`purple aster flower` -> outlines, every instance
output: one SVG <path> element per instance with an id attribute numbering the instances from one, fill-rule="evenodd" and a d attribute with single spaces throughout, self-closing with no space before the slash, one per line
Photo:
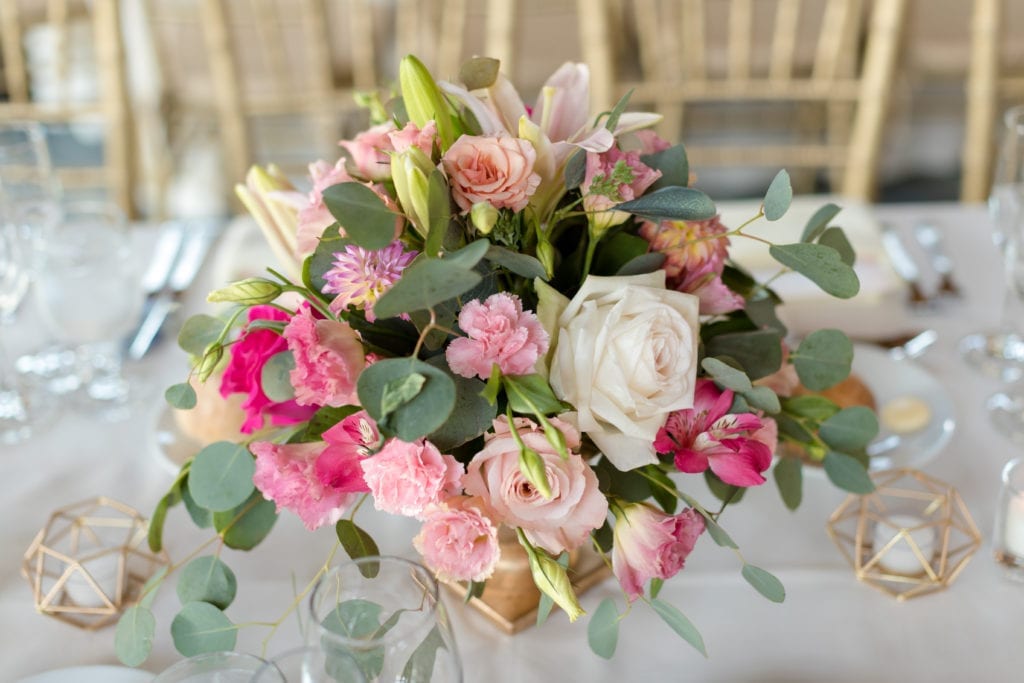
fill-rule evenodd
<path id="1" fill-rule="evenodd" d="M 362 307 L 369 322 L 375 321 L 376 317 L 373 313 L 373 304 L 401 277 L 401 273 L 417 255 L 416 251 L 404 251 L 402 243 L 397 240 L 381 250 L 367 250 L 352 244 L 346 246 L 344 252 L 334 252 L 333 267 L 324 273 L 325 285 L 324 292 L 337 295 L 329 306 L 333 312 L 339 313 L 350 306 Z"/>

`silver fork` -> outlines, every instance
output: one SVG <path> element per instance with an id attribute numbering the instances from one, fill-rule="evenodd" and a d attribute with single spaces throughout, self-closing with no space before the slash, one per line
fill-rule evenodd
<path id="1" fill-rule="evenodd" d="M 915 239 L 929 258 L 932 268 L 940 278 L 939 293 L 943 295 L 956 297 L 960 295 L 960 290 L 952 276 L 953 265 L 944 248 L 940 231 L 933 224 L 926 222 L 922 222 L 915 225 L 913 232 Z"/>

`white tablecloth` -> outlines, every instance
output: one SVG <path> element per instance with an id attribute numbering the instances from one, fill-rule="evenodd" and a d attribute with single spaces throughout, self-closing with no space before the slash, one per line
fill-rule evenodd
<path id="1" fill-rule="evenodd" d="M 990 535 L 1000 468 L 1018 452 L 991 428 L 982 405 L 998 383 L 978 376 L 956 357 L 956 342 L 964 333 L 996 323 L 1001 275 L 983 207 L 951 205 L 879 206 L 876 216 L 905 228 L 926 217 L 944 228 L 966 296 L 927 316 L 908 312 L 893 333 L 933 326 L 941 338 L 920 362 L 948 388 L 956 408 L 957 429 L 949 446 L 924 470 L 957 486 L 986 539 L 973 561 L 949 590 L 901 604 L 859 582 L 824 532 L 826 518 L 845 496 L 822 479 L 806 477 L 804 503 L 796 513 L 786 512 L 772 484 L 750 491 L 741 505 L 728 511 L 722 521 L 748 560 L 777 574 L 788 591 L 784 604 L 769 603 L 743 581 L 737 556 L 702 537 L 684 572 L 666 584 L 662 596 L 685 612 L 702 633 L 710 656 L 705 660 L 639 602 L 623 622 L 617 653 L 610 662 L 597 658 L 587 647 L 585 622 L 570 627 L 563 613 L 556 613 L 544 626 L 505 637 L 480 616 L 449 598 L 467 682 L 572 681 L 1018 681 L 1024 679 L 1024 586 L 1006 581 L 991 558 Z M 34 612 L 29 587 L 19 573 L 21 555 L 53 509 L 98 494 L 111 495 L 148 513 L 172 479 L 154 459 L 152 437 L 165 385 L 182 380 L 186 372 L 184 355 L 167 341 L 133 371 L 147 397 L 134 419 L 111 426 L 69 411 L 29 442 L 0 450 L 0 500 L 3 506 L 0 545 L 0 680 L 11 680 L 40 671 L 78 664 L 115 663 L 112 629 L 86 633 Z M 284 515 L 267 543 L 252 553 L 224 552 L 242 587 L 228 614 L 236 622 L 277 619 L 291 600 L 293 581 L 301 587 L 332 547 L 331 529 L 310 537 L 292 515 Z M 179 602 L 169 581 L 154 604 L 159 627 L 153 654 L 144 667 L 157 672 L 176 659 L 168 628 Z M 361 523 L 374 530 L 383 551 L 409 556 L 413 525 L 366 510 Z M 171 514 L 167 539 L 172 556 L 180 559 L 205 538 L 177 507 Z M 582 596 L 583 607 L 592 610 L 606 596 L 624 602 L 611 579 Z M 292 620 L 288 620 L 266 646 L 269 655 L 297 644 Z M 255 627 L 242 630 L 239 648 L 258 652 L 267 629 Z M 703 485 L 695 480 L 692 491 L 708 501 Z M 201 307 L 202 292 L 193 292 L 192 307 Z"/>

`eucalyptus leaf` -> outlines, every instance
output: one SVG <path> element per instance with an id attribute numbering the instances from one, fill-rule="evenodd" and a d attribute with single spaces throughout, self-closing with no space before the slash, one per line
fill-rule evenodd
<path id="1" fill-rule="evenodd" d="M 812 391 L 823 391 L 848 377 L 852 365 L 853 355 L 853 345 L 845 334 L 837 330 L 823 329 L 814 332 L 807 336 L 790 356 L 802 384 Z"/>
<path id="2" fill-rule="evenodd" d="M 406 683 L 429 683 L 433 678 L 433 673 L 438 649 L 448 649 L 438 626 L 435 625 L 420 644 L 416 648 L 411 655 L 402 672 L 402 681 Z"/>
<path id="3" fill-rule="evenodd" d="M 649 603 L 662 620 L 668 625 L 681 637 L 694 647 L 699 652 L 707 658 L 707 651 L 703 640 L 699 632 L 686 616 L 674 606 L 659 599 L 652 599 Z"/>
<path id="4" fill-rule="evenodd" d="M 468 270 L 473 269 L 487 254 L 491 245 L 489 241 L 485 239 L 478 239 L 459 249 L 445 254 L 444 259 L 445 263 L 452 266 Z"/>
<path id="5" fill-rule="evenodd" d="M 774 414 L 781 411 L 781 406 L 780 401 L 777 395 L 773 390 L 766 386 L 756 386 L 742 394 L 746 401 L 753 407 L 766 412 Z"/>
<path id="6" fill-rule="evenodd" d="M 772 602 L 781 603 L 785 601 L 785 590 L 783 585 L 775 576 L 763 569 L 750 564 L 744 564 L 742 571 L 743 578 L 760 593 Z"/>
<path id="7" fill-rule="evenodd" d="M 154 552 L 160 552 L 163 548 L 162 544 L 163 530 L 168 509 L 181 502 L 182 480 L 179 476 L 168 492 L 160 499 L 151 517 L 147 534 L 147 542 L 150 549 Z"/>
<path id="8" fill-rule="evenodd" d="M 450 375 L 456 390 L 455 405 L 449 418 L 428 436 L 429 440 L 443 452 L 447 452 L 470 441 L 484 433 L 492 424 L 497 412 L 497 405 L 492 403 L 483 395 L 486 386 L 480 379 Z M 436 356 L 439 364 L 444 365 L 444 355 Z"/>
<path id="9" fill-rule="evenodd" d="M 294 399 L 294 388 L 290 380 L 290 372 L 296 368 L 294 356 L 290 350 L 285 350 L 273 355 L 265 362 L 261 371 L 261 386 L 265 395 L 273 402 L 285 402 Z"/>
<path id="10" fill-rule="evenodd" d="M 846 299 L 851 298 L 859 292 L 860 286 L 859 280 L 852 268 L 844 262 L 838 251 L 831 247 L 819 244 L 801 243 L 781 245 L 772 245 L 768 251 L 776 261 L 800 273 L 816 284 L 824 291 L 838 298 Z"/>
<path id="11" fill-rule="evenodd" d="M 517 275 L 531 279 L 536 278 L 546 279 L 547 273 L 543 265 L 534 257 L 496 245 L 490 245 L 485 258 L 495 264 L 504 268 Z"/>
<path id="12" fill-rule="evenodd" d="M 709 357 L 705 357 L 701 363 L 702 368 L 722 387 L 741 393 L 752 389 L 752 385 L 749 379 L 745 373 L 718 359 Z"/>
<path id="13" fill-rule="evenodd" d="M 138 605 L 145 608 L 150 608 L 156 597 L 162 584 L 168 573 L 169 567 L 166 565 L 160 567 L 145 583 L 140 591 L 139 596 Z"/>
<path id="14" fill-rule="evenodd" d="M 381 397 L 381 416 L 383 420 L 397 409 L 413 400 L 419 393 L 426 381 L 426 377 L 419 373 L 413 372 L 391 380 L 385 383 Z"/>
<path id="15" fill-rule="evenodd" d="M 833 203 L 829 203 L 817 209 L 805 225 L 801 238 L 801 242 L 813 242 L 823 233 L 829 223 L 842 209 Z"/>
<path id="16" fill-rule="evenodd" d="M 773 475 L 782 500 L 789 510 L 797 510 L 802 500 L 802 487 L 803 481 L 802 464 L 798 458 L 792 457 L 784 457 L 779 459 L 774 468 Z"/>
<path id="17" fill-rule="evenodd" d="M 121 662 L 130 667 L 137 667 L 144 663 L 152 649 L 152 644 L 155 633 L 156 622 L 151 610 L 140 605 L 134 605 L 127 608 L 120 618 L 116 628 L 114 642 L 116 655 Z"/>
<path id="18" fill-rule="evenodd" d="M 185 508 L 193 522 L 199 528 L 210 528 L 213 524 L 213 513 L 209 510 L 200 506 L 195 502 L 190 493 L 187 485 L 182 487 L 181 495 Z"/>
<path id="19" fill-rule="evenodd" d="M 620 231 L 612 234 L 601 241 L 597 250 L 592 268 L 592 273 L 600 275 L 615 275 L 627 264 L 635 259 L 648 255 L 650 250 L 650 244 L 643 238 L 624 231 Z"/>
<path id="20" fill-rule="evenodd" d="M 709 469 L 704 471 L 703 476 L 711 492 L 716 498 L 724 503 L 735 504 L 740 502 L 745 494 L 746 489 L 725 483 Z"/>
<path id="21" fill-rule="evenodd" d="M 176 590 L 180 601 L 184 604 L 191 602 L 207 602 L 222 610 L 227 608 L 234 600 L 237 590 L 237 580 L 232 570 L 219 558 L 212 556 L 202 556 L 191 561 L 183 569 L 179 577 Z"/>
<path id="22" fill-rule="evenodd" d="M 237 629 L 223 612 L 213 605 L 205 602 L 189 602 L 184 605 L 171 623 L 171 632 L 175 647 L 183 656 L 190 657 L 208 652 L 229 651 L 234 649 L 237 638 Z"/>
<path id="23" fill-rule="evenodd" d="M 649 189 L 649 191 L 655 191 L 664 187 L 674 186 L 685 187 L 689 186 L 689 168 L 687 155 L 683 144 L 678 144 L 661 151 L 641 156 L 641 161 L 648 166 L 657 170 L 661 171 L 661 175 Z"/>
<path id="24" fill-rule="evenodd" d="M 782 340 L 776 332 L 769 330 L 754 330 L 754 331 L 719 334 L 706 342 L 706 355 L 711 356 L 727 356 L 737 361 L 741 366 L 750 380 L 755 380 L 773 374 L 782 366 Z"/>
<path id="25" fill-rule="evenodd" d="M 732 548 L 736 549 L 738 546 L 728 533 L 716 522 L 705 515 L 705 526 L 711 538 L 718 546 Z"/>
<path id="26" fill-rule="evenodd" d="M 339 237 L 335 238 L 321 237 L 313 253 L 305 259 L 303 263 L 302 278 L 303 282 L 308 289 L 320 296 L 321 300 L 328 301 L 333 299 L 334 295 L 324 294 L 323 290 L 326 284 L 324 274 L 334 267 L 335 253 L 345 253 L 346 245 L 351 244 L 351 240 Z"/>
<path id="27" fill-rule="evenodd" d="M 396 358 L 379 361 L 368 367 L 359 375 L 357 386 L 360 402 L 382 430 L 396 435 L 402 440 L 411 442 L 436 430 L 448 419 L 455 405 L 456 389 L 454 382 L 445 372 L 414 358 Z M 420 390 L 414 398 L 398 407 L 388 415 L 383 412 L 383 397 L 387 383 L 412 374 L 420 374 L 426 378 Z"/>
<path id="28" fill-rule="evenodd" d="M 425 259 L 414 263 L 404 270 L 401 278 L 374 303 L 374 313 L 379 318 L 389 318 L 413 311 L 428 309 L 454 297 L 461 295 L 479 284 L 482 279 L 480 274 L 470 269 L 454 266 L 446 259 Z"/>
<path id="29" fill-rule="evenodd" d="M 378 546 L 369 534 L 349 519 L 340 519 L 336 525 L 336 533 L 338 538 L 349 557 L 354 560 L 362 558 L 373 557 L 381 555 Z M 368 579 L 376 577 L 379 571 L 379 562 L 362 562 L 357 565 L 361 574 Z"/>
<path id="30" fill-rule="evenodd" d="M 216 341 L 220 337 L 225 324 L 217 318 L 206 314 L 198 314 L 189 317 L 183 324 L 178 335 L 178 346 L 191 356 L 202 356 L 208 346 Z"/>
<path id="31" fill-rule="evenodd" d="M 638 275 L 653 272 L 661 268 L 667 258 L 665 254 L 652 252 L 635 257 L 627 262 L 620 268 L 616 271 L 615 275 L 622 276 Z"/>
<path id="32" fill-rule="evenodd" d="M 875 488 L 863 465 L 854 458 L 848 455 L 834 451 L 828 451 L 825 456 L 823 463 L 826 474 L 831 482 L 841 489 L 857 494 L 865 494 L 873 492 Z"/>
<path id="33" fill-rule="evenodd" d="M 705 193 L 691 188 L 679 187 L 667 187 L 648 193 L 636 199 L 618 204 L 612 207 L 614 210 L 623 211 L 656 222 L 667 220 L 706 220 L 712 218 L 716 213 L 715 205 Z"/>
<path id="34" fill-rule="evenodd" d="M 835 249 L 839 254 L 842 261 L 848 266 L 853 267 L 855 263 L 856 256 L 855 251 L 848 239 L 844 231 L 838 227 L 829 227 L 820 236 L 818 243 Z"/>
<path id="35" fill-rule="evenodd" d="M 611 659 L 615 652 L 618 640 L 619 626 L 619 615 L 614 601 L 610 598 L 605 598 L 591 616 L 588 625 L 588 642 L 592 651 L 599 656 L 606 659 Z"/>
<path id="36" fill-rule="evenodd" d="M 764 210 L 765 218 L 769 221 L 779 220 L 788 210 L 792 201 L 793 193 L 791 182 L 788 172 L 783 169 L 778 172 L 770 184 L 764 199 Z"/>
<path id="37" fill-rule="evenodd" d="M 832 401 L 822 396 L 810 395 L 803 395 L 785 399 L 783 406 L 786 411 L 795 415 L 819 421 L 827 420 L 839 411 L 839 407 Z"/>
<path id="38" fill-rule="evenodd" d="M 166 389 L 164 394 L 166 402 L 173 407 L 179 410 L 191 410 L 196 406 L 197 400 L 196 392 L 190 384 L 186 382 L 172 385 Z"/>
<path id="39" fill-rule="evenodd" d="M 801 443 L 811 443 L 814 439 L 813 434 L 804 426 L 802 422 L 785 413 L 774 416 L 778 427 L 780 435 L 786 435 Z"/>
<path id="40" fill-rule="evenodd" d="M 674 514 L 678 504 L 679 499 L 676 491 L 676 486 L 673 480 L 662 470 L 656 465 L 649 465 L 641 469 L 650 480 L 650 489 L 653 498 L 664 511 L 669 514 Z"/>
<path id="41" fill-rule="evenodd" d="M 188 479 L 189 491 L 194 501 L 202 507 L 215 512 L 229 510 L 244 502 L 254 490 L 253 477 L 255 470 L 254 458 L 244 446 L 226 441 L 220 441 L 209 445 L 198 453 L 192 463 Z"/>
<path id="42" fill-rule="evenodd" d="M 330 213 L 340 224 L 351 241 L 367 250 L 381 250 L 394 240 L 396 215 L 372 189 L 358 182 L 344 182 L 324 189 L 322 195 L 324 203 Z"/>
<path id="43" fill-rule="evenodd" d="M 263 498 L 259 491 L 254 491 L 247 501 L 235 508 L 227 511 L 217 512 L 213 515 L 214 528 L 221 536 L 226 546 L 241 550 L 250 550 L 259 544 L 270 532 L 277 520 L 276 506 L 274 502 Z"/>
<path id="44" fill-rule="evenodd" d="M 876 416 L 872 410 L 864 406 L 853 406 L 842 410 L 827 419 L 820 425 L 819 434 L 822 440 L 830 447 L 838 451 L 851 452 L 863 449 L 877 436 L 879 429 L 879 424 Z"/>

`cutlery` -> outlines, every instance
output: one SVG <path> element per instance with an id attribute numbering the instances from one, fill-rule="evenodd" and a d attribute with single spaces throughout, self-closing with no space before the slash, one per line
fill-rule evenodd
<path id="1" fill-rule="evenodd" d="M 923 222 L 916 225 L 913 232 L 915 239 L 927 255 L 935 272 L 940 278 L 939 291 L 940 295 L 959 296 L 960 292 L 952 276 L 953 265 L 944 248 L 940 231 L 932 223 Z"/>
<path id="2" fill-rule="evenodd" d="M 181 299 L 197 276 L 210 248 L 220 233 L 220 222 L 204 221 L 185 226 L 184 242 L 165 285 L 154 298 L 153 302 L 128 347 L 128 357 L 134 360 L 139 360 L 148 352 L 169 315 L 180 306 Z"/>
<path id="3" fill-rule="evenodd" d="M 912 306 L 918 306 L 928 303 L 928 297 L 924 295 L 920 285 L 920 272 L 917 266 L 910 256 L 898 235 L 890 225 L 883 225 L 881 235 L 882 244 L 897 274 L 907 285 L 909 289 L 909 300 Z"/>
<path id="4" fill-rule="evenodd" d="M 180 252 L 185 237 L 183 224 L 178 221 L 170 221 L 163 225 L 159 235 L 149 263 L 141 278 L 140 287 L 146 296 L 138 321 L 138 325 L 125 338 L 125 351 L 129 348 L 131 341 L 135 339 L 142 324 L 149 314 L 157 294 L 166 287 L 176 260 Z"/>

